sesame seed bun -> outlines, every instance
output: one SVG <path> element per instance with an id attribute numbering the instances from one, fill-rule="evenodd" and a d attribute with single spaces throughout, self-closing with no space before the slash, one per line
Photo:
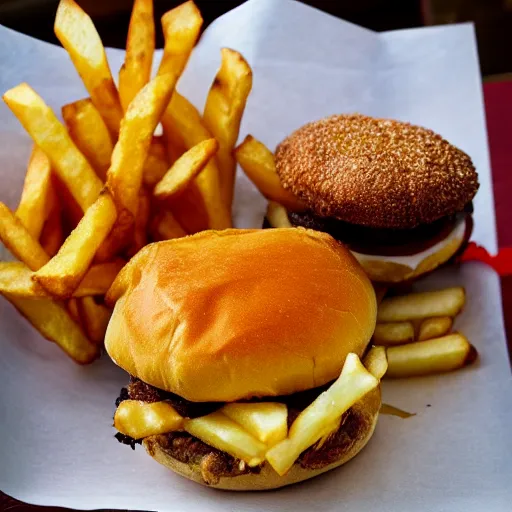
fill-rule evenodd
<path id="1" fill-rule="evenodd" d="M 469 156 L 430 130 L 407 123 L 353 114 L 355 115 L 335 115 L 303 126 L 289 136 L 277 147 L 275 155 L 277 172 L 284 186 L 303 201 L 313 211 L 319 215 L 333 217 L 355 224 L 378 228 L 407 229 L 433 222 L 441 217 L 461 211 L 473 198 L 479 186 L 476 171 Z"/>
<path id="2" fill-rule="evenodd" d="M 107 296 L 107 302 L 115 305 L 105 338 L 105 347 L 114 362 L 131 374 L 151 385 L 195 402 L 229 402 L 253 397 L 286 395 L 320 386 L 338 377 L 348 353 L 353 352 L 361 356 L 374 330 L 376 319 L 376 300 L 372 285 L 361 267 L 349 251 L 327 234 L 301 228 L 290 229 L 205 231 L 193 236 L 152 244 L 141 250 L 120 272 Z"/>

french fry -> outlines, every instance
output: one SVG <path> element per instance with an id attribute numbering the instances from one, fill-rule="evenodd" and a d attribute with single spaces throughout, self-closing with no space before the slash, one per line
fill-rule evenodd
<path id="1" fill-rule="evenodd" d="M 93 297 L 82 297 L 78 302 L 78 307 L 82 324 L 84 327 L 88 337 L 92 342 L 99 346 L 103 345 L 105 335 L 112 311 L 104 305 L 96 303 Z"/>
<path id="2" fill-rule="evenodd" d="M 179 142 L 175 140 L 173 141 L 166 141 L 166 145 L 167 157 L 170 165 L 174 164 L 185 152 L 186 148 L 179 143 Z"/>
<path id="3" fill-rule="evenodd" d="M 84 212 L 96 199 L 101 189 L 102 184 L 89 163 L 72 141 L 66 129 L 59 121 L 53 112 L 29 85 L 23 83 L 6 92 L 3 97 L 4 100 L 36 143 L 50 160 L 53 169 L 64 183 Z"/>
<path id="4" fill-rule="evenodd" d="M 159 199 L 168 199 L 182 192 L 188 185 L 204 168 L 215 155 L 219 147 L 216 139 L 206 139 L 193 147 L 182 155 L 167 172 L 162 179 L 156 186 L 154 190 L 154 195 Z"/>
<path id="5" fill-rule="evenodd" d="M 50 299 L 30 299 L 7 297 L 8 299 L 25 318 L 39 331 L 41 335 L 49 340 L 54 342 L 75 361 L 80 364 L 85 364 L 90 363 L 99 356 L 99 348 L 90 341 L 70 315 L 63 304 L 54 301 Z"/>
<path id="6" fill-rule="evenodd" d="M 438 317 L 428 318 L 422 321 L 419 327 L 418 334 L 418 341 L 422 341 L 443 336 L 448 333 L 451 329 L 453 324 L 453 319 L 447 315 L 443 317 Z"/>
<path id="7" fill-rule="evenodd" d="M 141 188 L 141 192 L 139 197 L 139 201 L 137 215 L 135 219 L 133 238 L 133 242 L 128 255 L 133 256 L 148 243 L 147 234 L 147 230 L 151 211 L 150 194 L 143 188 Z"/>
<path id="8" fill-rule="evenodd" d="M 210 132 L 218 141 L 220 146 L 217 158 L 220 173 L 219 178 L 222 197 L 225 204 L 231 209 L 233 198 L 236 168 L 236 163 L 232 152 L 238 138 L 241 121 L 247 99 L 252 87 L 252 71 L 249 65 L 240 53 L 224 47 L 221 51 L 221 66 L 212 84 L 206 100 L 203 117 L 205 125 Z"/>
<path id="9" fill-rule="evenodd" d="M 134 219 L 137 211 L 139 191 L 142 184 L 143 168 L 147 157 L 153 134 L 165 108 L 169 102 L 177 79 L 176 75 L 159 75 L 151 81 L 139 92 L 131 103 L 122 122 L 119 138 L 112 155 L 111 165 L 108 171 L 107 183 L 118 208 L 129 211 Z"/>
<path id="10" fill-rule="evenodd" d="M 193 104 L 177 91 L 175 91 L 162 117 L 162 125 L 164 132 L 164 137 L 167 142 L 171 142 L 176 145 L 186 150 L 205 140 L 212 138 L 212 136 L 205 126 L 198 110 Z"/>
<path id="11" fill-rule="evenodd" d="M 477 357 L 477 351 L 461 333 L 454 333 L 443 337 L 417 342 L 395 347 L 389 347 L 387 351 L 388 365 L 387 377 L 398 378 L 428 375 L 451 371 L 461 368 L 474 362 Z"/>
<path id="12" fill-rule="evenodd" d="M 56 192 L 58 206 L 61 213 L 62 228 L 65 234 L 67 234 L 75 228 L 83 216 L 83 211 L 70 192 L 64 183 L 54 174 L 53 179 L 54 188 Z"/>
<path id="13" fill-rule="evenodd" d="M 27 299 L 38 299 L 39 307 L 50 314 L 57 311 L 58 317 L 54 320 L 58 323 L 64 321 L 68 326 L 68 320 L 58 320 L 66 315 L 61 310 L 62 305 L 58 308 L 48 304 L 51 301 L 39 299 L 50 299 L 50 294 L 41 286 L 32 279 L 33 273 L 24 263 L 17 262 L 0 262 L 0 294 L 4 295 L 6 299 L 14 305 L 44 337 L 56 338 L 57 343 L 67 345 L 67 332 L 60 333 L 54 329 L 48 334 L 47 328 L 42 324 L 42 316 L 38 312 Z M 81 325 L 77 299 L 70 299 L 65 307 L 72 320 L 77 324 L 72 329 L 72 335 L 78 339 L 81 344 L 85 343 L 80 335 L 76 331 Z M 51 326 L 52 319 L 47 319 Z M 68 353 L 73 349 L 69 348 Z"/>
<path id="14" fill-rule="evenodd" d="M 167 155 L 167 146 L 162 137 L 153 136 L 153 137 L 144 166 L 143 179 L 144 184 L 150 188 L 153 188 L 163 177 L 169 168 L 169 161 Z"/>
<path id="15" fill-rule="evenodd" d="M 380 381 L 386 373 L 388 368 L 388 364 L 386 352 L 385 348 L 381 346 L 372 346 L 364 358 L 363 363 L 364 367 L 377 379 Z"/>
<path id="16" fill-rule="evenodd" d="M 56 210 L 60 211 L 60 205 L 59 196 L 58 196 L 56 183 L 59 179 L 53 171 L 50 176 L 50 182 L 48 186 L 47 193 L 46 209 L 45 216 L 45 220 L 47 220 L 52 212 L 55 208 Z M 76 206 L 80 209 L 78 205 Z"/>
<path id="17" fill-rule="evenodd" d="M 128 247 L 132 244 L 134 235 L 134 219 L 131 213 L 126 210 L 120 209 L 118 213 L 117 219 L 112 229 L 96 252 L 94 259 L 94 263 L 104 263 L 116 258 Z"/>
<path id="18" fill-rule="evenodd" d="M 34 145 L 26 173 L 22 194 L 18 207 L 15 214 L 27 230 L 35 239 L 38 239 L 49 214 L 52 200 L 55 200 L 50 196 L 55 193 L 52 188 L 51 171 L 51 165 L 49 159 L 37 145 Z"/>
<path id="19" fill-rule="evenodd" d="M 191 148 L 200 142 L 213 137 L 206 127 L 199 112 L 193 104 L 177 91 L 175 91 L 162 117 L 162 124 L 166 140 L 170 141 L 182 147 L 186 150 Z"/>
<path id="20" fill-rule="evenodd" d="M 5 204 L 0 202 L 0 239 L 8 250 L 18 259 L 26 265 L 32 270 L 37 270 L 48 262 L 50 259 L 48 255 L 44 250 L 37 240 L 34 239 L 21 222 Z"/>
<path id="21" fill-rule="evenodd" d="M 402 296 L 388 298 L 383 300 L 378 309 L 377 322 L 398 322 L 421 319 L 439 316 L 456 316 L 462 309 L 465 303 L 465 292 L 463 287 L 454 287 L 436 291 L 419 293 Z"/>
<path id="22" fill-rule="evenodd" d="M 122 123 L 118 141 L 114 149 L 110 168 L 107 174 L 107 185 L 112 194 L 118 210 L 118 219 L 110 234 L 98 251 L 96 258 L 96 262 L 103 262 L 111 259 L 132 243 L 133 239 L 134 222 L 136 217 L 145 164 L 153 137 L 153 133 L 160 119 L 162 112 L 169 100 L 175 85 L 176 77 L 169 75 L 162 75 L 149 82 L 136 96 L 130 105 Z"/>
<path id="23" fill-rule="evenodd" d="M 165 41 L 163 56 L 158 71 L 158 75 L 169 73 L 173 73 L 179 78 L 184 70 L 194 46 L 199 36 L 203 20 L 199 10 L 192 0 L 189 0 L 164 14 L 161 20 Z M 145 183 L 149 186 L 153 186 L 162 179 L 169 166 L 162 170 L 161 166 L 163 159 L 158 162 L 148 162 L 148 168 L 145 174 Z M 188 148 L 178 144 L 174 141 L 167 139 L 168 164 L 173 164 Z M 160 155 L 150 153 L 154 160 Z"/>
<path id="24" fill-rule="evenodd" d="M 100 194 L 94 205 L 89 208 L 76 228 L 67 238 L 57 254 L 34 274 L 33 278 L 55 297 L 64 298 L 71 296 L 83 278 L 97 250 L 105 239 L 112 228 L 117 217 L 116 207 L 109 193 L 105 191 Z"/>
<path id="25" fill-rule="evenodd" d="M 184 430 L 211 446 L 227 453 L 246 462 L 250 467 L 259 465 L 265 457 L 266 445 L 254 437 L 232 420 L 220 412 L 217 411 L 204 416 L 192 419 L 185 419 L 183 423 Z"/>
<path id="26" fill-rule="evenodd" d="M 162 211 L 153 219 L 151 231 L 154 241 L 160 241 L 167 240 L 176 238 L 180 238 L 187 235 L 186 231 L 181 226 L 179 223 L 169 211 Z"/>
<path id="27" fill-rule="evenodd" d="M 80 326 L 83 329 L 80 316 L 78 305 L 80 299 L 74 298 L 70 298 L 66 303 L 66 308 L 69 314 L 76 324 Z"/>
<path id="28" fill-rule="evenodd" d="M 100 264 L 92 265 L 87 272 L 77 288 L 73 292 L 73 297 L 97 296 L 106 294 L 117 275 L 126 263 L 123 259 L 117 259 L 110 262 Z"/>
<path id="29" fill-rule="evenodd" d="M 170 102 L 162 117 L 162 123 L 166 140 L 176 141 L 181 146 L 189 150 L 198 143 L 212 137 L 204 125 L 198 110 L 185 98 L 175 91 Z M 231 227 L 230 211 L 222 200 L 219 182 L 219 174 L 216 162 L 211 159 L 191 185 L 194 190 L 194 184 L 201 197 L 206 215 L 206 225 L 200 229 L 225 229 Z M 188 189 L 180 197 L 181 201 L 186 200 Z M 178 220 L 182 222 L 182 217 L 177 215 Z M 202 224 L 200 219 L 197 224 Z"/>
<path id="30" fill-rule="evenodd" d="M 413 324 L 409 321 L 404 321 L 402 322 L 378 323 L 376 326 L 373 336 L 374 342 L 379 345 L 395 345 L 408 343 L 414 340 L 414 333 L 415 333 Z"/>
<path id="31" fill-rule="evenodd" d="M 32 278 L 34 272 L 22 262 L 0 262 L 0 293 L 7 294 L 12 297 L 32 298 L 51 297 L 49 293 Z M 126 262 L 120 259 L 115 261 L 103 264 L 94 265 L 89 269 L 84 278 L 78 287 L 73 293 L 73 297 L 80 297 L 104 295 L 109 289 L 115 278 Z"/>
<path id="32" fill-rule="evenodd" d="M 11 297 L 40 298 L 49 296 L 48 292 L 32 279 L 33 272 L 23 262 L 0 262 L 0 294 L 7 294 Z"/>
<path id="33" fill-rule="evenodd" d="M 327 427 L 321 437 L 315 444 L 313 448 L 317 450 L 321 449 L 324 444 L 334 433 L 338 431 L 341 425 L 342 420 L 342 416 L 338 417 L 332 424 Z"/>
<path id="34" fill-rule="evenodd" d="M 287 473 L 301 453 L 321 439 L 327 432 L 332 432 L 332 427 L 346 411 L 366 394 L 378 386 L 379 381 L 370 373 L 364 367 L 356 354 L 350 353 L 347 357 L 340 375 L 338 379 L 310 405 L 300 413 L 291 426 L 287 438 L 277 444 L 266 453 L 266 459 L 279 475 L 283 475 Z"/>
<path id="35" fill-rule="evenodd" d="M 104 182 L 109 167 L 113 149 L 113 144 L 111 136 L 107 127 L 103 119 L 90 98 L 86 98 L 73 102 L 62 107 L 62 115 L 70 136 L 78 148 L 87 159 L 100 179 Z"/>
<path id="36" fill-rule="evenodd" d="M 149 82 L 150 78 L 155 47 L 155 28 L 153 14 L 153 0 L 135 0 L 133 5 L 126 45 L 126 51 L 125 60 L 119 72 L 119 94 L 122 107 L 125 112 L 129 105 L 138 92 Z"/>
<path id="37" fill-rule="evenodd" d="M 60 0 L 55 19 L 54 30 L 55 34 L 68 53 L 90 96 L 113 136 L 117 136 L 123 114 L 118 92 L 107 60 L 104 48 L 98 33 L 91 19 L 79 6 L 74 0 Z"/>
<path id="38" fill-rule="evenodd" d="M 60 206 L 56 203 L 51 210 L 42 230 L 39 241 L 45 252 L 52 258 L 59 250 L 65 238 L 62 224 Z"/>
<path id="39" fill-rule="evenodd" d="M 199 36 L 203 20 L 199 10 L 192 0 L 189 0 L 164 14 L 161 19 L 165 42 L 163 56 L 158 71 L 158 75 L 172 73 L 179 77 L 182 73 L 187 63 L 191 53 Z"/>
<path id="40" fill-rule="evenodd" d="M 269 201 L 267 206 L 266 217 L 271 227 L 276 228 L 292 228 L 293 226 L 289 220 L 288 213 L 285 207 L 280 204 L 273 201 Z"/>
<path id="41" fill-rule="evenodd" d="M 281 204 L 291 211 L 301 211 L 305 209 L 304 204 L 288 190 L 284 189 L 276 172 L 274 157 L 270 150 L 262 143 L 249 134 L 244 140 L 234 151 L 235 158 L 240 165 L 247 176 L 264 196 L 268 199 Z"/>
<path id="42" fill-rule="evenodd" d="M 221 412 L 244 428 L 249 433 L 269 447 L 273 446 L 284 439 L 287 435 L 288 430 L 287 423 L 287 418 L 288 414 L 286 405 L 281 403 L 267 402 L 261 402 L 259 403 L 229 403 L 222 407 Z"/>
<path id="43" fill-rule="evenodd" d="M 195 181 L 192 181 L 189 185 L 180 195 L 174 197 L 169 207 L 175 217 L 188 234 L 192 234 L 209 229 L 210 224 L 203 197 Z"/>
<path id="44" fill-rule="evenodd" d="M 169 403 L 164 401 L 151 403 L 134 400 L 123 400 L 116 410 L 114 417 L 114 427 L 122 433 L 135 439 L 140 439 L 154 435 L 163 434 L 181 429 L 183 421 L 183 419 Z"/>

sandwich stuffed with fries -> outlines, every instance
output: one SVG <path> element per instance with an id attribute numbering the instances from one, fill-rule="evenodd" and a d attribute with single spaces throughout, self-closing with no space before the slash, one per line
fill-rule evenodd
<path id="1" fill-rule="evenodd" d="M 274 204 L 270 206 L 267 218 L 271 226 L 300 226 L 329 233 L 347 246 L 362 265 L 372 281 L 393 285 L 418 278 L 445 263 L 465 249 L 472 231 L 472 201 L 478 189 L 477 173 L 469 156 L 432 131 L 409 123 L 354 114 L 332 116 L 304 125 L 282 141 L 276 149 L 274 156 L 260 143 L 249 136 L 236 150 L 237 159 L 249 177 L 271 201 L 277 201 L 286 211 Z"/>
<path id="2" fill-rule="evenodd" d="M 274 488 L 305 480 L 347 462 L 365 446 L 374 431 L 381 402 L 379 380 L 387 368 L 384 350 L 371 352 L 361 364 L 376 323 L 376 299 L 372 285 L 353 256 L 329 235 L 300 228 L 296 229 L 207 231 L 190 237 L 149 245 L 137 254 L 119 274 L 106 298 L 115 308 L 106 334 L 105 347 L 112 360 L 130 374 L 130 382 L 118 398 L 114 421 L 119 440 L 127 444 L 143 443 L 148 453 L 165 466 L 194 481 L 221 489 L 258 490 Z"/>

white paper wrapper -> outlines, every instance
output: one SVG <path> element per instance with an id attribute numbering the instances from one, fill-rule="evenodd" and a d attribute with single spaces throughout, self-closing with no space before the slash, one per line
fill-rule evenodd
<path id="1" fill-rule="evenodd" d="M 86 368 L 75 366 L 54 345 L 45 341 L 2 299 L 0 303 L 0 405 L 1 409 L 0 489 L 26 502 L 81 508 L 116 508 L 193 511 L 260 510 L 300 511 L 305 510 L 482 511 L 509 511 L 512 500 L 512 407 L 511 376 L 507 358 L 498 279 L 489 269 L 470 263 L 458 271 L 448 268 L 417 286 L 424 289 L 463 283 L 468 293 L 468 306 L 455 325 L 476 345 L 482 357 L 477 365 L 450 375 L 384 383 L 384 401 L 418 414 L 408 420 L 382 416 L 375 435 L 366 449 L 349 464 L 322 477 L 284 490 L 264 493 L 222 493 L 188 482 L 160 467 L 139 448 L 134 452 L 115 441 L 112 420 L 114 401 L 127 376 L 106 359 Z M 492 251 L 496 250 L 495 221 L 479 70 L 473 28 L 469 25 L 407 30 L 376 34 L 289 0 L 252 0 L 217 20 L 205 33 L 178 88 L 201 108 L 219 62 L 219 49 L 225 45 L 241 51 L 254 69 L 254 84 L 240 134 L 251 133 L 273 148 L 288 133 L 307 122 L 333 113 L 356 112 L 405 120 L 432 128 L 471 155 L 479 172 L 481 185 L 475 204 L 475 239 Z M 0 88 L 2 92 L 24 80 L 33 86 L 57 112 L 66 103 L 87 95 L 64 50 L 0 27 Z M 0 106 L 0 200 L 15 208 L 32 142 L 4 104 Z M 239 227 L 261 225 L 265 202 L 241 175 L 236 192 L 236 219 Z M 120 51 L 108 51 L 112 68 L 116 73 L 124 57 Z"/>

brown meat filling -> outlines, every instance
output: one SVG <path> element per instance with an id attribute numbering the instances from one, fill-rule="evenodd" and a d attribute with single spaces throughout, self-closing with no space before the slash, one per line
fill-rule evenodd
<path id="1" fill-rule="evenodd" d="M 185 432 L 174 432 L 147 439 L 146 448 L 151 453 L 153 443 L 157 443 L 172 457 L 181 462 L 199 467 L 204 481 L 208 484 L 216 484 L 221 477 L 231 477 L 260 471 L 260 467 L 250 468 L 244 462 L 210 446 Z M 306 469 L 320 469 L 337 461 L 343 453 L 349 449 L 361 428 L 362 423 L 368 421 L 355 407 L 344 413 L 339 430 L 334 433 L 319 447 L 312 447 L 303 452 L 296 463 Z M 179 413 L 186 417 L 195 417 L 205 415 L 222 406 L 222 403 L 198 403 L 190 402 L 176 395 L 160 390 L 132 377 L 129 386 L 123 389 L 115 405 L 126 399 L 141 400 L 146 402 L 169 401 Z M 288 396 L 275 397 L 271 400 L 286 403 L 288 410 L 288 420 L 289 426 L 303 409 L 304 410 L 327 386 Z M 123 435 L 119 441 L 134 447 L 135 441 Z"/>
<path id="2" fill-rule="evenodd" d="M 309 211 L 299 213 L 290 211 L 289 216 L 291 224 L 327 233 L 343 243 L 351 250 L 365 254 L 388 256 L 403 256 L 416 254 L 429 248 L 447 237 L 456 225 L 457 221 L 463 218 L 470 222 L 472 210 L 472 203 L 468 203 L 463 212 L 444 217 L 430 224 L 422 225 L 412 229 L 379 229 L 351 224 L 332 217 L 321 217 Z M 471 234 L 471 229 L 469 229 L 468 238 Z M 269 227 L 267 222 L 263 227 Z"/>
<path id="3" fill-rule="evenodd" d="M 224 404 L 215 402 L 193 402 L 186 400 L 175 394 L 161 390 L 143 382 L 137 378 L 131 377 L 130 382 L 127 388 L 127 398 L 134 400 L 139 400 L 150 403 L 165 400 L 169 402 L 176 410 L 180 414 L 185 417 L 192 418 L 206 415 L 221 407 Z"/>
<path id="4" fill-rule="evenodd" d="M 221 477 L 232 477 L 250 473 L 259 473 L 260 467 L 251 468 L 239 459 L 237 459 L 226 453 L 211 447 L 200 440 L 184 432 L 173 432 L 168 434 L 158 436 L 154 438 L 150 438 L 146 440 L 146 447 L 149 453 L 152 453 L 152 444 L 156 443 L 172 457 L 181 462 L 194 466 L 199 466 L 203 480 L 210 485 L 218 483 Z"/>

